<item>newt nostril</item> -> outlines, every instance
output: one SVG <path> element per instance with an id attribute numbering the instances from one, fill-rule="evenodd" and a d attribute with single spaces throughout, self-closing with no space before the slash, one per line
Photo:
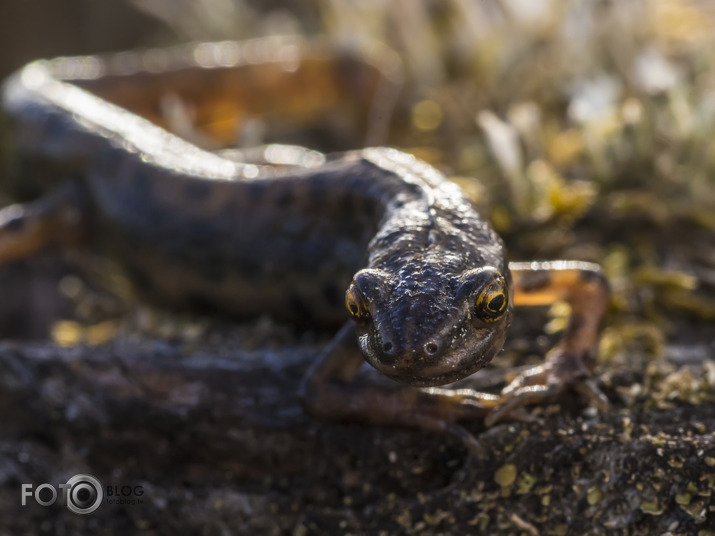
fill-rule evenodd
<path id="1" fill-rule="evenodd" d="M 392 353 L 394 346 L 391 341 L 387 341 L 383 343 L 383 352 L 388 355 Z"/>
<path id="2" fill-rule="evenodd" d="M 434 341 L 430 341 L 424 345 L 424 351 L 429 355 L 435 355 L 439 350 L 439 345 L 438 343 Z"/>

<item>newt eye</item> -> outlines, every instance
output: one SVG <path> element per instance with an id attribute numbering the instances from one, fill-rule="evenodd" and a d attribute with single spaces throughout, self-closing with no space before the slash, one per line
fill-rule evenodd
<path id="1" fill-rule="evenodd" d="M 478 318 L 487 323 L 492 323 L 498 321 L 503 315 L 507 308 L 508 303 L 508 299 L 505 280 L 500 275 L 487 285 L 483 289 L 476 298 L 474 313 Z"/>
<path id="2" fill-rule="evenodd" d="M 360 324 L 364 324 L 371 317 L 367 305 L 367 301 L 355 284 L 351 284 L 346 293 L 345 304 L 349 313 L 354 320 Z"/>

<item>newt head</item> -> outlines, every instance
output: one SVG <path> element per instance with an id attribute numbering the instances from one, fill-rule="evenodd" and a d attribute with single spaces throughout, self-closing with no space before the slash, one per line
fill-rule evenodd
<path id="1" fill-rule="evenodd" d="M 367 362 L 391 379 L 399 382 L 417 386 L 434 386 L 454 382 L 471 374 L 486 365 L 502 348 L 512 316 L 512 304 L 509 273 L 503 274 L 491 266 L 470 270 L 454 275 L 423 265 L 416 272 L 414 266 L 410 267 L 409 273 L 420 275 L 428 271 L 429 277 L 398 278 L 380 269 L 363 269 L 356 273 L 346 293 L 346 307 L 357 325 L 359 345 Z"/>

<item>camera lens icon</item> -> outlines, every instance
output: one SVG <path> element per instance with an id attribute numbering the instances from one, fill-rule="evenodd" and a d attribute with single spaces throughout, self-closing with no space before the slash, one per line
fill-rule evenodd
<path id="1" fill-rule="evenodd" d="M 82 515 L 91 513 L 98 509 L 103 499 L 103 491 L 100 483 L 94 476 L 83 474 L 79 474 L 70 478 L 67 482 L 69 490 L 66 501 L 67 508 L 74 513 Z"/>

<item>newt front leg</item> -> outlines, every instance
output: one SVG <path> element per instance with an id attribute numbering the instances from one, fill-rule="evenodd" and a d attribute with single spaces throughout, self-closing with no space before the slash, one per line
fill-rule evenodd
<path id="1" fill-rule="evenodd" d="M 541 262 L 510 263 L 509 267 L 513 277 L 515 305 L 547 305 L 563 300 L 571 306 L 571 318 L 562 339 L 549 353 L 544 364 L 530 368 L 517 376 L 503 389 L 498 407 L 485 419 L 488 425 L 493 424 L 521 405 L 540 401 L 557 394 L 568 387 L 574 388 L 600 409 L 608 407 L 608 401 L 595 384 L 592 377 L 598 345 L 598 338 L 609 302 L 610 294 L 608 283 L 599 266 L 591 263 L 568 261 Z"/>
<path id="2" fill-rule="evenodd" d="M 470 450 L 479 455 L 483 454 L 483 449 L 474 436 L 457 424 L 457 420 L 469 420 L 482 419 L 492 411 L 488 408 L 497 400 L 498 396 L 467 390 L 455 390 L 435 388 L 421 389 L 403 386 L 363 385 L 352 382 L 365 361 L 355 342 L 356 336 L 354 323 L 345 324 L 304 379 L 301 389 L 301 396 L 305 409 L 314 416 L 330 420 L 360 422 L 368 424 L 417 428 L 437 432 L 447 432 L 457 436 Z"/>

